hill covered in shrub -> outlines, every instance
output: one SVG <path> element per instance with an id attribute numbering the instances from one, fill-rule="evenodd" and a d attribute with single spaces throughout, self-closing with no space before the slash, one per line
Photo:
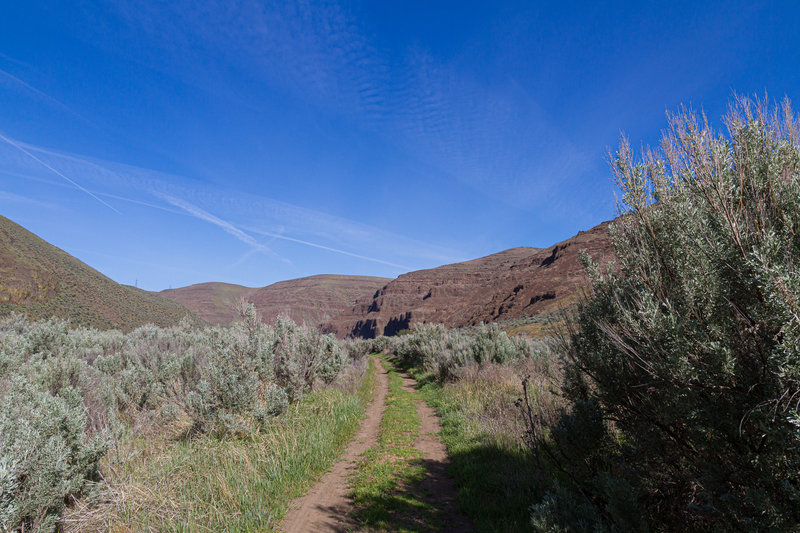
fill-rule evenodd
<path id="1" fill-rule="evenodd" d="M 283 281 L 259 288 L 251 288 L 233 284 L 214 282 L 204 283 L 162 291 L 158 294 L 182 304 L 210 323 L 227 325 L 237 318 L 237 306 L 242 299 L 254 305 L 264 320 L 274 324 L 278 316 L 284 315 L 301 324 L 319 327 L 337 314 L 353 306 L 357 300 L 369 297 L 391 280 L 387 278 L 347 275 L 317 275 Z"/>
<path id="2" fill-rule="evenodd" d="M 182 305 L 161 296 L 133 287 L 119 284 L 72 256 L 45 241 L 7 218 L 0 216 L 0 315 L 8 315 L 14 311 L 23 313 L 33 320 L 55 317 L 66 319 L 75 325 L 107 329 L 114 328 L 129 331 L 145 324 L 153 324 L 164 327 L 176 325 L 186 316 L 191 322 L 200 323 L 199 319 Z"/>

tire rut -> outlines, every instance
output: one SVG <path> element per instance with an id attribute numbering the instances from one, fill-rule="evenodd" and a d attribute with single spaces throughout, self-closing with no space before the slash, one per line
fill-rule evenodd
<path id="1" fill-rule="evenodd" d="M 328 532 L 352 531 L 359 526 L 352 517 L 352 501 L 349 497 L 348 477 L 355 471 L 359 456 L 378 443 L 379 428 L 385 406 L 385 401 L 388 390 L 388 371 L 374 358 L 376 382 L 372 400 L 366 411 L 366 415 L 358 432 L 346 449 L 343 455 L 308 493 L 294 502 L 282 524 L 282 531 L 287 533 Z"/>
<path id="2" fill-rule="evenodd" d="M 461 533 L 474 531 L 474 527 L 468 519 L 456 510 L 456 497 L 458 492 L 453 479 L 445 472 L 450 461 L 446 448 L 439 436 L 442 428 L 439 419 L 434 410 L 422 398 L 415 401 L 420 422 L 420 434 L 414 445 L 422 456 L 422 464 L 426 470 L 426 475 L 423 480 L 411 488 L 424 501 L 437 509 L 437 518 L 444 526 L 439 530 L 443 533 Z M 405 389 L 417 394 L 416 381 L 402 373 Z"/>
<path id="3" fill-rule="evenodd" d="M 294 502 L 282 524 L 281 531 L 287 533 L 364 531 L 353 515 L 353 502 L 348 496 L 349 490 L 348 479 L 356 470 L 359 457 L 370 448 L 378 444 L 380 425 L 385 408 L 388 389 L 388 373 L 378 361 L 374 360 L 376 367 L 376 384 L 372 401 L 366 410 L 366 416 L 358 432 L 347 448 L 343 455 L 308 493 Z M 441 429 L 438 416 L 423 400 L 416 398 L 415 403 L 420 422 L 420 434 L 414 445 L 421 454 L 421 463 L 426 469 L 425 479 L 413 486 L 404 489 L 412 492 L 436 509 L 436 519 L 444 526 L 439 530 L 446 533 L 460 533 L 473 531 L 473 526 L 467 518 L 456 511 L 456 500 L 457 490 L 453 481 L 445 472 L 449 461 L 446 449 L 438 436 Z M 417 395 L 416 381 L 402 373 L 404 389 Z"/>

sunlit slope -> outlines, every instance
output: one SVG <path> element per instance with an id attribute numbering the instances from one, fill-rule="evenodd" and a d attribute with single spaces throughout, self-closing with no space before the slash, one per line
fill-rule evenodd
<path id="1" fill-rule="evenodd" d="M 605 222 L 591 229 L 545 249 L 523 247 L 511 249 L 474 260 L 404 274 L 389 283 L 373 296 L 360 300 L 351 308 L 336 316 L 323 326 L 324 330 L 336 333 L 340 337 L 352 336 L 369 338 L 381 335 L 393 335 L 418 323 L 440 323 L 452 327 L 472 326 L 484 322 L 502 322 L 507 328 L 516 328 L 516 333 L 539 334 L 540 324 L 531 322 L 527 319 L 556 311 L 573 305 L 589 283 L 579 258 L 581 250 L 586 250 L 596 261 L 605 262 L 613 257 L 613 249 L 608 232 L 609 223 Z"/>
<path id="2" fill-rule="evenodd" d="M 158 294 L 183 305 L 208 322 L 216 324 L 228 324 L 236 318 L 238 304 L 244 297 L 245 301 L 248 295 L 258 289 L 251 288 L 239 285 L 219 282 L 208 282 L 172 289 L 163 290 Z"/>
<path id="3" fill-rule="evenodd" d="M 127 331 L 148 323 L 164 326 L 177 325 L 183 317 L 189 316 L 192 321 L 200 320 L 181 304 L 158 295 L 132 287 L 119 284 L 72 256 L 45 241 L 7 218 L 0 216 L 0 315 L 6 315 L 14 311 L 23 312 L 35 320 L 55 316 L 68 319 L 75 325 L 90 326 L 103 329 L 117 328 Z"/>

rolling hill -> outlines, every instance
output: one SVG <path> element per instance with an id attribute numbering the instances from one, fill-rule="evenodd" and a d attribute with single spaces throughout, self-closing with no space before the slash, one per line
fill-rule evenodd
<path id="1" fill-rule="evenodd" d="M 54 316 L 69 319 L 72 324 L 106 329 L 117 328 L 126 332 L 148 323 L 163 326 L 177 325 L 186 315 L 194 322 L 201 322 L 196 316 L 180 304 L 155 294 L 129 286 L 119 284 L 72 256 L 45 241 L 7 218 L 0 216 L 0 316 L 16 311 L 24 313 L 34 320 Z"/>
<path id="2" fill-rule="evenodd" d="M 390 280 L 386 278 L 363 276 L 329 275 L 317 275 L 277 283 L 261 288 L 251 288 L 231 284 L 210 282 L 162 291 L 161 295 L 184 305 L 209 322 L 221 324 L 230 323 L 236 316 L 236 306 L 242 298 L 256 306 L 264 321 L 272 323 L 279 314 L 286 314 L 295 321 L 317 327 L 328 321 L 337 314 L 353 306 L 359 299 L 373 295 Z"/>
<path id="3" fill-rule="evenodd" d="M 588 282 L 579 260 L 579 250 L 585 250 L 598 260 L 605 261 L 613 257 L 607 222 L 546 249 L 519 247 L 474 260 L 404 274 L 395 279 L 364 276 L 320 275 L 279 282 L 262 288 L 252 288 L 226 283 L 205 283 L 153 293 L 117 283 L 97 271 L 6 218 L 0 216 L 0 316 L 19 310 L 34 319 L 56 316 L 69 319 L 72 323 L 104 329 L 117 328 L 127 331 L 147 323 L 163 326 L 175 325 L 186 315 L 197 323 L 227 324 L 236 318 L 238 303 L 243 299 L 254 304 L 266 322 L 273 322 L 279 314 L 286 314 L 297 322 L 315 326 L 339 336 L 370 337 L 395 334 L 417 322 L 442 323 L 451 327 L 469 326 L 484 322 L 503 322 L 540 315 L 571 305 Z"/>
<path id="4" fill-rule="evenodd" d="M 172 289 L 164 290 L 157 294 L 181 304 L 191 310 L 201 318 L 213 324 L 228 324 L 236 318 L 237 314 L 236 308 L 239 301 L 258 289 L 251 288 L 240 285 L 218 282 L 208 282 Z"/>
<path id="5" fill-rule="evenodd" d="M 588 282 L 579 259 L 579 250 L 585 250 L 601 262 L 613 258 L 613 250 L 608 232 L 608 221 L 546 249 L 516 248 L 474 260 L 404 274 L 384 286 L 374 296 L 361 299 L 353 307 L 338 315 L 324 325 L 323 330 L 334 333 L 341 337 L 349 336 L 370 338 L 381 335 L 392 335 L 419 322 L 440 323 L 453 327 L 471 326 L 482 322 L 504 321 L 547 313 L 571 305 Z"/>

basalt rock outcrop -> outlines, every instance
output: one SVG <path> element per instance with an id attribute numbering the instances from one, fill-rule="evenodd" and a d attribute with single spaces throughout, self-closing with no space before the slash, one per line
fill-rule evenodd
<path id="1" fill-rule="evenodd" d="M 417 323 L 442 323 L 451 327 L 460 327 L 541 314 L 565 307 L 575 302 L 588 283 L 578 252 L 585 250 L 597 261 L 604 262 L 613 258 L 613 249 L 608 232 L 609 221 L 546 249 L 515 248 L 475 260 L 405 274 L 388 283 L 369 297 L 360 300 L 350 309 L 337 315 L 323 326 L 323 330 L 344 337 L 372 338 L 381 335 L 392 335 Z"/>

